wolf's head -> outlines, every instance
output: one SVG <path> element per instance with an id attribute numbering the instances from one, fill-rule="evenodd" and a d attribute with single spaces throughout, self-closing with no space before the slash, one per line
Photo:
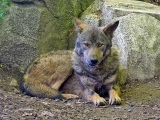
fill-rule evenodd
<path id="1" fill-rule="evenodd" d="M 88 65 L 93 67 L 100 63 L 109 56 L 112 44 L 111 38 L 112 40 L 113 33 L 116 29 L 119 23 L 119 21 L 114 22 L 113 24 L 109 24 L 108 26 L 104 27 L 96 27 L 90 26 L 80 20 L 76 18 L 74 18 L 74 22 L 77 33 L 78 31 L 78 36 L 76 41 L 75 50 L 78 55 L 79 56 L 83 58 L 83 62 Z"/>

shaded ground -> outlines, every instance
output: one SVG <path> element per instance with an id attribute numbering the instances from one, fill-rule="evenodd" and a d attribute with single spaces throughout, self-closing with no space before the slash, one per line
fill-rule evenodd
<path id="1" fill-rule="evenodd" d="M 0 120 L 33 120 L 31 119 L 40 120 L 160 120 L 160 80 L 159 78 L 142 81 L 136 81 L 128 83 L 123 90 L 122 98 L 123 100 L 123 104 L 119 106 L 113 106 L 99 107 L 95 107 L 92 103 L 86 102 L 80 99 L 61 100 L 43 99 L 28 96 L 21 93 L 18 88 L 9 85 L 11 80 L 14 81 L 15 76 L 14 73 L 14 69 L 6 74 L 3 73 L 4 69 L 0 69 Z"/>

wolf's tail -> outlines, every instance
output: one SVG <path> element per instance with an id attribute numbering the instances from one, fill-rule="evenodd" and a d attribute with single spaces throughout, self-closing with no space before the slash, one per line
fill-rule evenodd
<path id="1" fill-rule="evenodd" d="M 28 95 L 37 97 L 42 98 L 49 98 L 54 99 L 59 98 L 57 99 L 62 99 L 64 98 L 61 93 L 62 92 L 60 92 L 57 90 L 51 88 L 45 84 L 41 83 L 38 81 L 36 81 L 30 78 L 24 78 L 24 83 L 22 84 L 23 92 L 24 92 Z"/>

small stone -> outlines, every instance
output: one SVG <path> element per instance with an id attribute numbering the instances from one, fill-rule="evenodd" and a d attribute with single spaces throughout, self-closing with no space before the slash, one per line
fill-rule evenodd
<path id="1" fill-rule="evenodd" d="M 45 115 L 52 117 L 55 115 L 53 114 L 52 113 L 47 111 L 43 111 L 41 114 L 41 116 L 47 116 Z"/>
<path id="2" fill-rule="evenodd" d="M 157 108 L 160 108 L 160 104 L 159 105 L 158 103 Z"/>
<path id="3" fill-rule="evenodd" d="M 132 109 L 128 109 L 128 112 L 132 112 Z"/>
<path id="4" fill-rule="evenodd" d="M 23 118 L 25 116 L 32 116 L 34 114 L 30 113 L 24 112 L 26 113 L 22 114 Z"/>
<path id="5" fill-rule="evenodd" d="M 14 106 L 12 105 L 8 105 L 8 107 L 10 110 L 14 109 Z"/>
<path id="6" fill-rule="evenodd" d="M 11 83 L 10 81 L 10 86 L 12 86 L 17 87 L 18 85 L 17 80 L 16 80 L 12 78 Z"/>
<path id="7" fill-rule="evenodd" d="M 51 103 L 45 102 L 41 102 L 45 105 L 49 105 Z"/>
<path id="8" fill-rule="evenodd" d="M 145 112 L 144 110 L 143 114 L 147 114 L 146 110 Z"/>

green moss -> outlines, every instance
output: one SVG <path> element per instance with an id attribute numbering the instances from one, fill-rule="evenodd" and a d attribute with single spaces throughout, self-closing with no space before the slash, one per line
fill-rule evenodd
<path id="1" fill-rule="evenodd" d="M 160 74 L 160 63 L 159 65 L 160 61 L 160 53 L 159 53 L 156 58 L 155 61 L 155 76 L 159 76 Z"/>
<path id="2" fill-rule="evenodd" d="M 117 84 L 121 86 L 125 84 L 126 82 L 127 77 L 127 73 L 126 69 L 123 68 L 119 66 L 118 71 L 118 79 Z"/>
<path id="3" fill-rule="evenodd" d="M 66 49 L 67 47 L 67 43 L 66 39 L 69 29 L 68 27 L 64 28 L 65 26 L 63 22 L 59 21 L 58 20 L 58 19 L 53 17 L 51 13 L 46 9 L 41 9 L 41 15 L 39 27 L 39 33 L 38 38 L 39 36 L 38 40 L 39 38 L 38 46 L 38 50 L 40 54 L 43 54 L 50 51 L 55 50 L 62 49 Z"/>
<path id="4" fill-rule="evenodd" d="M 151 103 L 155 103 L 155 101 L 159 100 L 160 92 L 158 88 L 159 82 L 158 84 L 159 80 L 157 79 L 147 79 L 149 80 L 142 81 L 142 80 L 134 82 L 134 81 L 126 86 L 126 91 L 123 95 L 122 93 L 123 98 L 126 98 L 132 102 L 137 104 L 141 103 L 140 104 L 144 103 L 142 104 Z M 155 87 L 156 86 L 158 87 Z"/>
<path id="5" fill-rule="evenodd" d="M 150 2 L 147 0 L 137 0 L 139 1 Z"/>
<path id="6" fill-rule="evenodd" d="M 76 0 L 78 1 L 72 0 L 71 1 L 65 0 L 46 0 L 47 8 L 49 9 L 41 8 L 40 7 L 42 13 L 41 14 L 39 30 L 39 33 L 38 38 L 39 36 L 38 50 L 40 54 L 44 54 L 45 53 L 53 50 L 57 50 L 68 49 L 68 43 L 67 38 L 71 30 L 74 26 L 72 21 L 73 17 L 77 17 L 94 1 L 92 0 L 85 0 L 87 1 L 81 0 Z"/>
<path id="7" fill-rule="evenodd" d="M 0 3 L 0 23 L 1 21 L 4 17 L 6 14 L 6 13 L 11 5 L 11 4 L 10 0 L 1 0 Z"/>

